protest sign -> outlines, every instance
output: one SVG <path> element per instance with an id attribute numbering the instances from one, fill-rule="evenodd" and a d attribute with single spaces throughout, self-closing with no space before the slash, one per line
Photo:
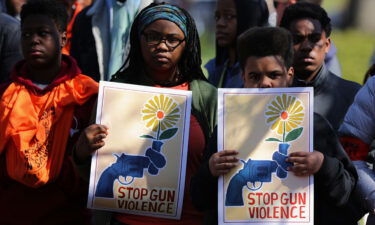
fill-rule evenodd
<path id="1" fill-rule="evenodd" d="M 191 92 L 187 91 L 116 83 L 112 82 L 100 82 L 97 110 L 96 123 L 108 126 L 108 135 L 105 139 L 105 146 L 95 152 L 92 158 L 88 207 L 98 209 L 149 216 L 176 219 L 180 218 L 183 200 L 187 151 L 191 106 Z"/>
<path id="2" fill-rule="evenodd" d="M 218 151 L 225 149 L 230 150 L 234 149 L 239 151 L 238 159 L 242 162 L 227 174 L 219 178 L 218 189 L 218 215 L 219 224 L 268 224 L 272 225 L 287 224 L 313 224 L 313 177 L 297 177 L 286 169 L 292 165 L 284 161 L 291 152 L 302 151 L 313 152 L 313 88 L 273 88 L 271 89 L 219 89 Z"/>

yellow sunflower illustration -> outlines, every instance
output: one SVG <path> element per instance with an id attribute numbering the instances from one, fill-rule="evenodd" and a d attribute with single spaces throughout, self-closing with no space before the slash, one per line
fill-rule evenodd
<path id="1" fill-rule="evenodd" d="M 171 128 L 177 123 L 180 118 L 180 110 L 177 103 L 171 98 L 167 96 L 162 95 L 155 96 L 149 99 L 142 110 L 142 120 L 146 123 L 146 127 L 152 131 L 156 132 L 160 129 L 162 131 L 166 129 Z"/>
<path id="2" fill-rule="evenodd" d="M 304 107 L 301 101 L 297 98 L 286 94 L 282 94 L 281 96 L 276 96 L 270 103 L 266 108 L 265 113 L 266 121 L 269 126 L 280 135 L 285 135 L 285 132 L 288 133 L 292 130 L 298 127 L 302 124 L 305 113 L 304 112 Z"/>

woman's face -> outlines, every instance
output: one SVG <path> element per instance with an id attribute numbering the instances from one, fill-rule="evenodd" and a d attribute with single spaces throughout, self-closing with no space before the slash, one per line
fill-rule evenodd
<path id="1" fill-rule="evenodd" d="M 141 36 L 140 43 L 142 55 L 147 68 L 153 71 L 162 72 L 166 72 L 175 70 L 182 55 L 185 48 L 185 37 L 183 31 L 174 23 L 170 21 L 161 19 L 155 21 L 149 25 L 142 31 Z"/>
<path id="2" fill-rule="evenodd" d="M 236 6 L 234 2 L 234 0 L 218 0 L 217 5 L 216 12 L 215 10 L 216 32 L 216 38 L 217 42 L 220 47 L 228 47 L 234 45 L 235 43 L 236 38 L 237 34 L 237 15 Z"/>

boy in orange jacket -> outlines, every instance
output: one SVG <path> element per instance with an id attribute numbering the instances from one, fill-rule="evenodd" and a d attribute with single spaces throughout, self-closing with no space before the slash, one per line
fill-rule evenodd
<path id="1" fill-rule="evenodd" d="M 71 159 L 71 146 L 80 129 L 87 126 L 88 115 L 91 111 L 93 99 L 98 90 L 98 84 L 89 77 L 82 75 L 73 58 L 60 53 L 66 41 L 66 33 L 67 15 L 64 6 L 53 0 L 31 0 L 23 6 L 21 13 L 21 43 L 24 59 L 16 64 L 11 76 L 12 81 L 0 87 L 0 209 L 1 213 L 0 224 L 71 224 L 88 224 L 89 220 L 85 207 L 86 187 L 74 169 Z"/>

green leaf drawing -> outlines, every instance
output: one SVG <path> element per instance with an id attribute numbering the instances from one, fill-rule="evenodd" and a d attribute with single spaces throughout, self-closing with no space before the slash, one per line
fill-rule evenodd
<path id="1" fill-rule="evenodd" d="M 303 130 L 303 127 L 299 127 L 301 128 L 297 128 L 288 133 L 288 135 L 286 137 L 285 142 L 288 142 L 296 140 L 301 134 Z"/>
<path id="2" fill-rule="evenodd" d="M 149 135 L 143 135 L 139 137 L 142 138 L 146 138 L 155 139 L 153 136 Z"/>
<path id="3" fill-rule="evenodd" d="M 174 135 L 175 135 L 178 129 L 179 128 L 171 128 L 173 129 L 169 129 L 165 131 L 160 135 L 159 140 L 169 139 L 170 138 Z"/>
<path id="4" fill-rule="evenodd" d="M 276 138 L 269 138 L 264 141 L 269 141 L 282 142 L 282 141 Z"/>

